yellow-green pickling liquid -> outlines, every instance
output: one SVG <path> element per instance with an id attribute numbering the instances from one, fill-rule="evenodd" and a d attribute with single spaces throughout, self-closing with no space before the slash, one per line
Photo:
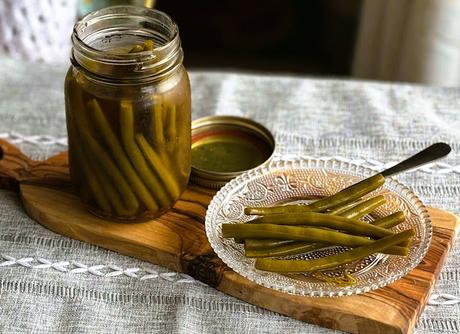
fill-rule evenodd
<path id="1" fill-rule="evenodd" d="M 234 135 L 225 135 L 212 138 L 201 140 L 194 144 L 192 148 L 192 165 L 196 168 L 207 171 L 223 173 L 230 172 L 237 172 L 251 169 L 256 167 L 261 164 L 269 158 L 271 151 L 268 145 L 259 140 L 248 140 L 245 136 L 241 137 Z"/>

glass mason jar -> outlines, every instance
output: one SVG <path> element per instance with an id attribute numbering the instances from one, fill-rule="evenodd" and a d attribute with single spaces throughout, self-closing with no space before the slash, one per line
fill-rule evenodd
<path id="1" fill-rule="evenodd" d="M 89 14 L 76 24 L 72 36 L 73 48 L 71 58 L 72 64 L 65 79 L 65 98 L 70 172 L 73 184 L 79 195 L 90 211 L 103 218 L 119 220 L 145 220 L 159 216 L 173 205 L 187 185 L 191 167 L 191 96 L 188 75 L 182 63 L 183 57 L 177 25 L 168 15 L 156 10 L 130 6 L 117 6 L 106 8 Z"/>

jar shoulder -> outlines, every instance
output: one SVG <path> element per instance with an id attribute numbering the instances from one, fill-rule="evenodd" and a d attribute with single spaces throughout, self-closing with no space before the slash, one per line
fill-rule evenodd
<path id="1" fill-rule="evenodd" d="M 116 83 L 109 83 L 99 80 L 95 80 L 77 68 L 71 66 L 67 72 L 65 79 L 65 90 L 66 94 L 71 94 L 77 87 L 82 91 L 94 96 L 110 100 L 115 100 L 128 99 L 134 101 L 148 100 L 154 97 L 168 96 L 177 98 L 181 96 L 183 97 L 190 96 L 191 90 L 189 77 L 185 67 L 181 65 L 173 74 L 161 80 L 155 80 L 147 81 L 141 84 L 131 84 L 122 82 Z"/>

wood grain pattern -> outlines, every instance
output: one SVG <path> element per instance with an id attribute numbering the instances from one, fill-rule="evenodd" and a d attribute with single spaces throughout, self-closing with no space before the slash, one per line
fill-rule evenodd
<path id="1" fill-rule="evenodd" d="M 103 220 L 89 214 L 69 187 L 57 187 L 68 183 L 66 154 L 62 154 L 43 162 L 31 162 L 20 152 L 10 147 L 0 162 L 0 177 L 18 180 L 24 206 L 29 215 L 48 228 L 58 233 L 182 272 L 186 273 L 226 293 L 258 306 L 272 310 L 306 322 L 354 333 L 412 333 L 417 320 L 425 305 L 458 231 L 459 219 L 454 215 L 438 209 L 428 208 L 434 224 L 434 238 L 428 254 L 419 266 L 405 277 L 386 287 L 361 295 L 336 298 L 312 298 L 289 295 L 260 286 L 242 277 L 231 270 L 216 256 L 207 240 L 204 228 L 204 218 L 207 206 L 215 192 L 191 184 L 173 208 L 158 219 L 146 222 L 122 224 Z M 0 149 L 7 145 L 0 140 Z"/>
<path id="2" fill-rule="evenodd" d="M 68 161 L 67 152 L 63 152 L 44 161 L 36 161 L 32 160 L 27 157 L 13 145 L 4 140 L 0 140 L 0 187 L 4 189 L 7 188 L 17 188 L 17 183 L 29 183 L 68 188 L 70 184 L 70 178 L 68 168 Z"/>

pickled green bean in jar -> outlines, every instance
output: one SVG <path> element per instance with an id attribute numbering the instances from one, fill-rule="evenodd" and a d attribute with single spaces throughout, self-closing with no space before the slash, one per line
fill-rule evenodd
<path id="1" fill-rule="evenodd" d="M 177 27 L 170 17 L 159 11 L 128 6 L 116 6 L 91 13 L 75 25 L 72 37 L 73 46 L 71 58 L 72 63 L 65 81 L 66 114 L 69 148 L 69 162 L 72 181 L 75 189 L 89 210 L 98 216 L 109 219 L 137 221 L 155 218 L 169 209 L 179 197 L 187 184 L 191 167 L 191 98 L 189 80 L 182 62 L 183 56 Z"/>

